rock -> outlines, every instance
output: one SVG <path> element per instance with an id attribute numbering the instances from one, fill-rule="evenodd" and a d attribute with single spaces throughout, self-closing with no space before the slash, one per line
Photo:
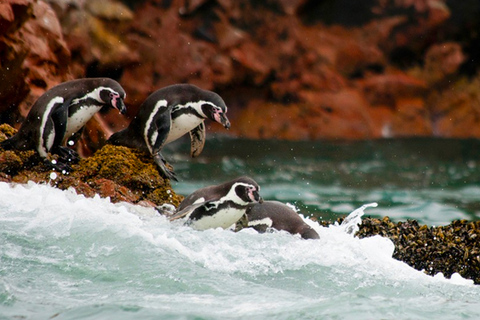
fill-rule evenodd
<path id="1" fill-rule="evenodd" d="M 91 198 L 97 194 L 103 197 L 109 197 L 112 202 L 122 201 L 132 203 L 142 202 L 152 203 L 156 206 L 166 203 L 178 206 L 183 197 L 175 193 L 168 180 L 163 179 L 158 172 L 157 167 L 151 156 L 140 152 L 123 147 L 117 147 L 110 145 L 105 145 L 89 158 L 81 159 L 79 163 L 72 165 L 73 171 L 69 174 L 57 173 L 55 178 L 50 177 L 52 170 L 46 167 L 33 150 L 25 151 L 5 151 L 0 149 L 0 181 L 20 183 L 31 181 L 38 183 L 47 183 L 52 186 L 65 190 L 71 187 L 78 193 Z M 7 125 L 0 125 L 0 142 L 13 135 L 16 131 Z"/>
<path id="2" fill-rule="evenodd" d="M 432 92 L 427 100 L 427 103 L 431 112 L 431 116 L 434 135 L 444 137 L 456 137 L 461 138 L 480 137 L 480 126 L 477 125 L 477 115 L 480 108 L 480 94 L 478 90 L 480 83 L 480 76 L 477 76 L 472 79 L 462 78 L 448 85 L 448 89 Z"/>
<path id="3" fill-rule="evenodd" d="M 1 5 L 0 26 L 0 44 L 3 48 L 0 53 L 0 98 L 3 102 L 0 106 L 0 112 L 4 113 L 8 111 L 9 115 L 3 114 L 0 120 L 7 121 L 18 126 L 22 118 L 26 116 L 32 103 L 51 86 L 60 82 L 69 80 L 68 65 L 70 55 L 62 36 L 61 29 L 55 14 L 44 1 L 34 1 L 12 0 Z"/>
<path id="4" fill-rule="evenodd" d="M 448 43 L 442 43 L 431 46 L 426 53 L 425 56 L 424 77 L 429 83 L 434 85 L 443 80 L 455 74 L 459 69 L 461 65 L 465 60 L 465 57 L 459 44 L 450 42 Z"/>
<path id="5" fill-rule="evenodd" d="M 49 0 L 60 19 L 65 40 L 72 54 L 72 71 L 76 78 L 84 77 L 107 76 L 118 79 L 124 67 L 138 61 L 138 53 L 129 46 L 123 35 L 129 27 L 134 15 L 131 10 L 119 1 L 111 0 L 98 1 L 94 0 L 78 1 L 72 0 L 67 6 L 63 0 Z"/>
<path id="6" fill-rule="evenodd" d="M 454 5 L 452 1 L 434 0 L 364 1 L 353 4 L 345 0 L 308 1 L 302 0 L 235 1 L 229 0 L 162 1 L 158 0 L 129 1 L 111 0 L 54 0 L 42 1 L 10 0 L 0 6 L 0 44 L 7 49 L 0 51 L 0 121 L 18 126 L 35 100 L 50 87 L 62 81 L 85 76 L 107 76 L 118 80 L 127 91 L 128 118 L 134 117 L 145 98 L 155 90 L 174 83 L 191 83 L 226 96 L 232 123 L 231 134 L 247 134 L 252 138 L 279 136 L 284 139 L 361 138 L 430 135 L 467 136 L 479 137 L 478 130 L 465 131 L 466 126 L 480 127 L 480 119 L 465 116 L 476 103 L 475 98 L 459 91 L 447 93 L 450 87 L 458 87 L 464 74 L 474 80 L 479 71 L 475 63 L 478 59 L 476 28 L 480 23 L 476 9 L 480 8 L 474 1 Z M 78 151 L 85 157 L 98 149 L 109 134 L 125 126 L 129 122 L 112 111 L 97 117 L 88 125 L 91 133 L 80 142 Z M 271 128 L 258 123 L 249 129 L 249 124 L 257 122 L 255 111 L 264 107 L 264 115 L 272 119 Z M 326 99 L 327 109 L 319 108 L 320 99 Z M 304 120 L 304 113 L 313 115 L 308 123 Z M 337 101 L 343 101 L 349 108 L 341 108 Z M 351 10 L 345 12 L 344 5 L 349 5 Z M 460 103 L 446 107 L 447 102 Z"/>
<path id="7" fill-rule="evenodd" d="M 394 108 L 396 104 L 396 100 L 400 98 L 411 97 L 421 97 L 421 95 L 425 93 L 427 86 L 426 82 L 416 77 L 410 76 L 398 70 L 393 70 L 379 75 L 374 74 L 367 76 L 356 82 L 363 92 L 369 104 L 373 106 L 384 105 Z"/>
<path id="8" fill-rule="evenodd" d="M 361 238 L 377 235 L 389 238 L 395 244 L 394 258 L 404 262 L 416 269 L 432 275 L 442 272 L 448 279 L 454 273 L 459 273 L 462 277 L 473 280 L 475 284 L 480 284 L 480 247 L 477 240 L 480 235 L 480 221 L 472 222 L 464 220 L 457 220 L 446 226 L 432 227 L 420 225 L 414 220 L 408 220 L 404 222 L 393 223 L 387 216 L 382 219 L 364 218 L 356 235 Z"/>
<path id="9" fill-rule="evenodd" d="M 263 104 L 259 101 L 249 106 L 238 118 L 238 133 L 243 136 L 251 138 L 300 140 L 317 139 L 334 139 L 341 136 L 350 139 L 360 139 L 373 138 L 373 129 L 366 108 L 366 102 L 362 95 L 353 90 L 345 90 L 335 93 L 325 92 L 303 91 L 299 93 L 300 102 L 296 104 Z"/>

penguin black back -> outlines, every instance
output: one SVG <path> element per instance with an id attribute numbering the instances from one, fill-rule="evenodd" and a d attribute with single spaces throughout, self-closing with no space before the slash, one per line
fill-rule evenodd
<path id="1" fill-rule="evenodd" d="M 180 211 L 189 206 L 202 199 L 202 201 L 209 201 L 218 200 L 226 195 L 234 184 L 240 182 L 248 184 L 255 186 L 259 189 L 257 182 L 251 178 L 247 176 L 242 176 L 232 180 L 216 185 L 205 187 L 197 190 L 185 198 L 180 204 L 177 211 Z"/>
<path id="2" fill-rule="evenodd" d="M 261 203 L 253 203 L 248 205 L 246 212 L 248 220 L 248 226 L 253 228 L 259 232 L 264 233 L 269 227 L 278 230 L 284 230 L 292 234 L 300 234 L 301 237 L 305 239 L 319 239 L 319 236 L 317 232 L 307 224 L 303 220 L 295 211 L 283 203 L 276 201 L 265 201 Z"/>
<path id="3" fill-rule="evenodd" d="M 225 229 L 233 225 L 244 215 L 248 204 L 254 202 L 263 201 L 259 195 L 260 188 L 256 182 L 252 179 L 247 177 L 241 177 L 221 184 L 200 189 L 196 191 L 184 199 L 180 205 L 177 212 L 168 219 L 172 220 L 170 221 L 185 217 L 187 218 L 186 224 L 187 224 L 198 230 L 203 230 L 220 227 Z"/>
<path id="4" fill-rule="evenodd" d="M 85 78 L 64 82 L 46 91 L 33 105 L 25 120 L 15 136 L 1 143 L 1 148 L 8 149 L 27 150 L 32 149 L 36 150 L 40 156 L 45 158 L 48 152 L 58 153 L 62 151 L 61 147 L 68 135 L 72 135 L 81 129 L 94 113 L 104 106 L 111 106 L 117 108 L 120 112 L 125 113 L 125 106 L 123 100 L 125 96 L 125 92 L 118 82 L 108 78 Z"/>
<path id="5" fill-rule="evenodd" d="M 115 133 L 108 139 L 108 143 L 130 147 L 149 153 L 153 156 L 163 178 L 176 179 L 175 173 L 165 166 L 166 161 L 160 153 L 163 146 L 179 138 L 189 132 L 192 142 L 191 149 L 192 157 L 199 155 L 203 148 L 205 140 L 205 131 L 204 120 L 208 118 L 221 124 L 227 129 L 231 126 L 226 116 L 227 108 L 222 98 L 217 94 L 211 91 L 201 89 L 191 84 L 177 84 L 160 89 L 154 92 L 142 103 L 137 114 L 127 128 Z"/>

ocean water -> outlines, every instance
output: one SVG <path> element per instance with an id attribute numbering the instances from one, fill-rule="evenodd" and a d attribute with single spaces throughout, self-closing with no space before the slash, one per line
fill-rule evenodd
<path id="1" fill-rule="evenodd" d="M 366 202 L 377 202 L 380 206 L 370 210 L 368 215 L 374 217 L 388 216 L 396 222 L 414 218 L 420 223 L 430 225 L 445 225 L 456 219 L 480 220 L 480 140 L 434 139 L 401 139 L 347 142 L 312 142 L 256 141 L 224 138 L 208 139 L 201 157 L 193 160 L 189 158 L 188 140 L 169 146 L 171 155 L 167 157 L 174 165 L 181 182 L 174 184 L 178 193 L 188 194 L 198 188 L 228 180 L 244 174 L 252 176 L 261 186 L 263 198 L 293 203 L 306 215 L 326 220 L 334 220 L 345 215 Z"/>
<path id="2" fill-rule="evenodd" d="M 38 184 L 14 185 L 0 182 L 0 319 L 478 319 L 480 315 L 480 287 L 456 274 L 449 280 L 441 274 L 431 277 L 391 257 L 395 246 L 390 240 L 378 236 L 364 239 L 355 238 L 343 224 L 326 228 L 309 219 L 304 220 L 319 232 L 321 240 L 307 240 L 282 232 L 259 234 L 246 228 L 237 234 L 227 230 L 196 231 L 177 221 L 171 223 L 151 209 L 122 203 L 112 204 L 108 199 L 86 198 L 71 191 L 63 191 Z M 174 163 L 181 181 L 173 185 L 179 193 L 248 173 L 261 183 L 263 197 L 296 204 L 304 215 L 332 217 L 345 216 L 363 204 L 377 202 L 379 206 L 366 208 L 364 214 L 370 216 L 396 212 L 395 219 L 417 218 L 425 223 L 440 224 L 458 217 L 477 218 L 479 190 L 472 176 L 479 173 L 472 147 L 462 157 L 438 155 L 440 161 L 416 142 L 390 141 L 423 151 L 416 159 L 411 160 L 407 150 L 378 142 L 313 144 L 318 153 L 308 151 L 313 145 L 273 142 L 269 144 L 220 138 L 209 140 L 201 157 L 192 161 L 185 156 L 186 142 L 171 146 L 164 155 Z M 401 164 L 391 159 L 389 150 L 403 154 Z M 412 174 L 425 165 L 433 172 Z M 353 222 L 361 220 L 361 212 L 356 211 Z M 396 167 L 396 174 L 387 172 Z"/>
<path id="3" fill-rule="evenodd" d="M 392 242 L 379 236 L 365 239 L 355 238 L 341 226 L 321 227 L 307 219 L 321 236 L 321 240 L 305 240 L 282 232 L 261 234 L 246 230 L 236 233 L 224 230 L 195 231 L 179 223 L 171 223 L 151 210 L 126 204 L 111 204 L 107 199 L 85 198 L 72 191 L 63 192 L 44 185 L 29 184 L 16 186 L 0 183 L 0 242 L 0 318 L 7 319 L 451 319 L 475 319 L 480 317 L 480 287 L 457 275 L 447 280 L 441 275 L 430 277 L 391 257 L 394 249 Z"/>

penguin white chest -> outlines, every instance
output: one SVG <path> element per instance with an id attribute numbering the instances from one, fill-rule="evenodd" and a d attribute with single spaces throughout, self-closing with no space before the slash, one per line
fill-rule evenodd
<path id="1" fill-rule="evenodd" d="M 66 139 L 70 138 L 74 134 L 80 130 L 93 116 L 97 112 L 101 109 L 101 106 L 82 106 L 69 116 L 67 120 L 67 126 L 65 136 Z"/>
<path id="2" fill-rule="evenodd" d="M 202 123 L 205 120 L 192 114 L 184 114 L 172 120 L 171 128 L 165 143 L 169 143 L 178 139 L 185 134 L 189 132 L 196 127 Z"/>
<path id="3" fill-rule="evenodd" d="M 209 216 L 204 216 L 197 220 L 192 221 L 191 224 L 192 227 L 197 230 L 205 230 L 213 228 L 217 228 L 219 227 L 224 229 L 228 228 L 234 224 L 242 217 L 245 212 L 245 209 L 225 208 L 218 211 L 213 215 Z"/>

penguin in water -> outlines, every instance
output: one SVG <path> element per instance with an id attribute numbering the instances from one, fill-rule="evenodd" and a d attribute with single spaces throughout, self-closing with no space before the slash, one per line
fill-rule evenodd
<path id="1" fill-rule="evenodd" d="M 253 179 L 243 176 L 218 185 L 206 187 L 198 190 L 191 194 L 183 200 L 175 214 L 169 217 L 170 222 L 171 221 L 185 217 L 187 219 L 186 224 L 198 230 L 204 230 L 212 228 L 219 228 L 227 229 L 236 223 L 245 213 L 246 208 L 249 204 L 263 201 L 259 194 L 260 187 Z"/>
<path id="2" fill-rule="evenodd" d="M 164 178 L 177 180 L 175 173 L 166 167 L 166 161 L 161 153 L 163 146 L 179 138 L 189 131 L 191 139 L 191 157 L 197 157 L 203 149 L 205 142 L 205 127 L 204 120 L 208 118 L 223 125 L 227 130 L 231 125 L 226 115 L 227 108 L 222 98 L 216 93 L 201 89 L 191 84 L 177 84 L 160 89 L 151 94 L 142 104 L 137 114 L 126 129 L 116 132 L 109 138 L 108 143 L 138 149 L 152 155 L 161 173 Z"/>
<path id="3" fill-rule="evenodd" d="M 284 230 L 292 234 L 299 234 L 304 239 L 318 239 L 320 238 L 317 232 L 306 223 L 303 220 L 292 208 L 278 201 L 265 201 L 262 203 L 252 203 L 247 205 L 246 212 L 248 223 L 248 227 L 251 227 L 263 234 L 269 227 L 277 230 Z"/>
<path id="4" fill-rule="evenodd" d="M 110 106 L 119 110 L 123 115 L 126 111 L 124 100 L 126 95 L 124 90 L 119 83 L 109 78 L 85 78 L 64 82 L 54 87 L 45 92 L 33 105 L 22 125 L 14 136 L 0 143 L 0 147 L 6 150 L 36 150 L 41 158 L 46 158 L 49 152 L 59 155 L 65 163 L 53 164 L 49 161 L 45 161 L 46 164 L 60 170 L 70 170 L 68 162 L 78 160 L 78 156 L 74 150 L 64 146 L 66 142 L 82 130 L 87 121 L 104 106 Z"/>

